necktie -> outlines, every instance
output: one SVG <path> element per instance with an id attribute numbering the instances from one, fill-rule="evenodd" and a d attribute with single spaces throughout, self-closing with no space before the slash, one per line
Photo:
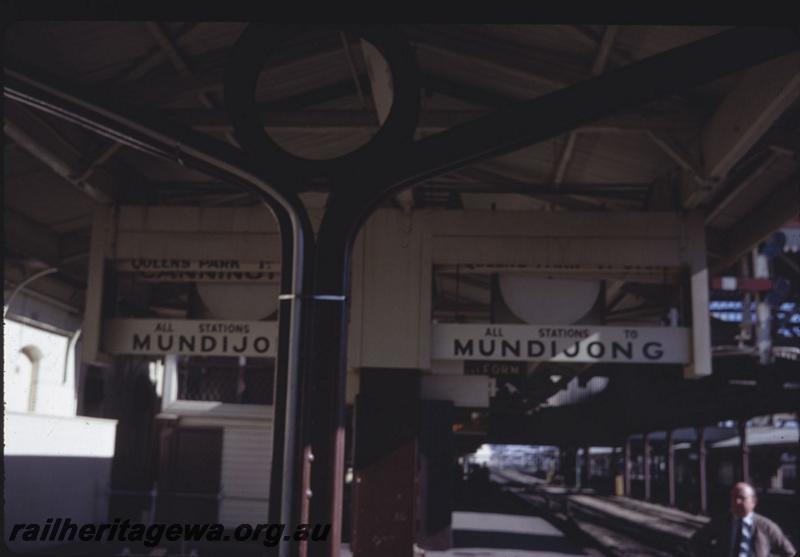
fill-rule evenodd
<path id="1" fill-rule="evenodd" d="M 736 532 L 734 540 L 729 552 L 729 557 L 740 557 L 740 553 L 743 537 L 743 521 L 740 519 L 736 519 L 735 524 Z"/>
<path id="2" fill-rule="evenodd" d="M 739 551 L 739 555 L 749 557 L 751 544 L 750 543 L 752 533 L 751 532 L 751 527 L 749 524 L 742 521 L 741 528 L 741 539 Z"/>

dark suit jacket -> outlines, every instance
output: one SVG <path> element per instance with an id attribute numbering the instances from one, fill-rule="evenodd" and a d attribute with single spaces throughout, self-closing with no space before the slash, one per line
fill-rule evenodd
<path id="1" fill-rule="evenodd" d="M 714 519 L 696 533 L 692 539 L 692 546 L 697 556 L 729 557 L 730 553 L 732 518 L 730 514 Z M 767 557 L 772 554 L 789 557 L 797 555 L 795 549 L 777 525 L 766 517 L 753 513 L 753 537 L 752 548 L 754 557 Z"/>

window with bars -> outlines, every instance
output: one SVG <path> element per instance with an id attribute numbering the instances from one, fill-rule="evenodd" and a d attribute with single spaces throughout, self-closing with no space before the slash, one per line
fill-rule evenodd
<path id="1" fill-rule="evenodd" d="M 274 358 L 253 358 L 181 356 L 178 360 L 178 399 L 183 400 L 206 401 L 241 404 L 254 404 L 269 405 L 273 404 L 274 373 Z"/>

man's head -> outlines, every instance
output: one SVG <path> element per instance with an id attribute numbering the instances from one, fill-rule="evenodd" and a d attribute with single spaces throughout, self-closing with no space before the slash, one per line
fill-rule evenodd
<path id="1" fill-rule="evenodd" d="M 730 509 L 732 514 L 738 518 L 743 518 L 755 509 L 757 501 L 756 495 L 754 489 L 748 483 L 741 482 L 734 485 L 731 491 L 730 498 Z"/>

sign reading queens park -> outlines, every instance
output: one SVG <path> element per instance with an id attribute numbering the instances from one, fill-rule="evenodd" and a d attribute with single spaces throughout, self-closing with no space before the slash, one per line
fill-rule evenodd
<path id="1" fill-rule="evenodd" d="M 432 359 L 438 360 L 544 361 L 557 362 L 592 362 L 686 364 L 690 362 L 690 329 L 677 327 L 613 327 L 586 325 L 517 325 L 433 324 Z"/>

